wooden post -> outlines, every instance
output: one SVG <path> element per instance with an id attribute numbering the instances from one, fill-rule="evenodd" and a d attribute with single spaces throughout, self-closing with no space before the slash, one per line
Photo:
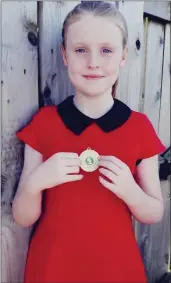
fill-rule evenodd
<path id="1" fill-rule="evenodd" d="M 145 1 L 144 8 L 144 12 L 151 16 L 160 18 L 160 20 L 169 21 L 171 21 L 170 16 L 170 1 L 166 0 L 167 1 Z"/>
<path id="2" fill-rule="evenodd" d="M 171 71 L 170 52 L 170 24 L 167 24 L 165 28 L 165 38 L 164 51 L 163 74 L 162 79 L 161 98 L 160 112 L 159 129 L 159 135 L 162 140 L 167 147 L 171 146 L 170 145 L 170 96 L 170 81 Z"/>
<path id="3" fill-rule="evenodd" d="M 146 19 L 143 27 L 143 2 L 135 2 L 119 1 L 119 10 L 122 12 L 126 19 L 128 24 L 129 38 L 129 56 L 126 64 L 120 74 L 118 97 L 133 109 L 138 111 L 145 112 L 151 121 L 163 142 L 166 146 L 170 145 L 170 121 L 169 117 L 170 113 L 169 107 L 170 103 L 170 95 L 169 82 L 170 78 L 169 69 L 169 29 L 170 25 L 167 26 L 166 31 L 166 37 L 164 41 L 164 26 L 158 23 L 152 22 Z M 170 213 L 169 190 L 170 185 L 169 181 L 161 182 L 165 208 L 163 220 L 160 223 L 151 225 L 146 225 L 135 222 L 135 229 L 136 237 L 140 247 L 141 252 L 144 262 L 149 282 L 153 283 L 160 279 L 166 273 L 168 268 L 169 248 L 169 225 L 168 227 Z M 141 48 L 138 53 L 135 47 L 137 38 L 140 39 L 141 44 Z M 164 73 L 163 70 L 163 53 L 164 55 Z"/>
<path id="4" fill-rule="evenodd" d="M 166 181 L 162 181 L 161 184 L 164 202 L 164 215 L 162 221 L 159 223 L 149 225 L 143 224 L 139 225 L 138 238 L 139 245 L 141 249 L 141 251 L 146 269 L 149 283 L 153 283 L 160 282 L 161 278 L 168 272 L 169 266 L 169 245 L 170 229 L 169 225 L 170 221 L 169 222 L 170 214 L 170 180 Z"/>
<path id="5" fill-rule="evenodd" d="M 37 2 L 12 2 L 4 1 L 2 4 L 2 89 L 2 104 L 1 108 L 2 126 L 2 232 L 2 274 L 1 278 L 2 282 L 22 282 L 30 232 L 31 229 L 21 227 L 14 222 L 11 211 L 11 204 L 19 179 L 23 164 L 23 148 L 15 135 L 16 131 L 21 127 L 23 127 L 38 109 L 38 84 L 37 80 L 38 76 L 37 61 Z"/>
<path id="6" fill-rule="evenodd" d="M 170 50 L 169 45 L 170 39 L 170 26 L 169 24 L 165 26 L 159 23 L 157 23 L 145 20 L 145 36 L 147 39 L 147 43 L 144 56 L 145 62 L 144 64 L 145 68 L 145 73 L 144 80 L 145 90 L 142 108 L 149 118 L 154 126 L 158 134 L 165 146 L 170 146 L 170 140 L 170 86 L 169 82 L 170 78 Z M 170 235 L 169 222 L 170 208 L 170 180 L 161 181 L 161 185 L 164 202 L 164 215 L 162 221 L 159 223 L 150 225 L 140 224 L 137 228 L 137 237 L 146 269 L 149 282 L 153 283 L 157 282 L 167 273 L 169 264 L 169 241 Z M 146 25 L 147 21 L 150 25 Z"/>
<path id="7" fill-rule="evenodd" d="M 0 62 L 2 62 L 2 29 L 0 29 Z M 0 92 L 0 97 L 2 97 L 2 73 L 0 70 L 0 79 L 1 83 Z M 1 114 L 0 115 L 0 138 L 2 135 L 2 121 L 1 117 L 2 118 Z M 2 112 L 2 99 L 0 99 L 0 113 L 3 113 Z M 2 4 L 0 1 L 0 17 L 1 19 L 2 11 Z M 0 151 L 2 154 L 2 149 L 1 138 L 0 139 Z M 0 175 L 0 182 L 2 188 L 2 182 L 1 173 Z M 0 269 L 0 274 L 2 274 L 2 263 Z M 2 172 L 1 167 L 1 161 L 0 164 L 0 172 Z M 0 237 L 1 242 L 2 244 L 2 234 Z M 2 257 L 1 258 L 2 260 Z"/>
<path id="8" fill-rule="evenodd" d="M 148 31 L 147 38 L 147 43 L 146 66 L 145 84 L 144 103 L 144 107 L 143 112 L 147 114 L 152 123 L 158 133 L 159 120 L 159 116 L 161 96 L 162 73 L 163 56 L 164 48 L 164 27 L 162 24 L 149 21 Z"/>
<path id="9" fill-rule="evenodd" d="M 66 16 L 80 1 L 60 1 L 54 2 L 42 1 L 39 7 L 40 29 L 40 59 L 41 65 L 40 69 L 41 75 L 41 91 L 45 105 L 53 104 L 57 104 L 63 100 L 68 96 L 74 94 L 74 89 L 68 77 L 68 73 L 66 68 L 63 63 L 60 48 L 62 40 L 61 34 L 63 21 Z"/>
<path id="10" fill-rule="evenodd" d="M 128 46 L 128 58 L 125 66 L 121 69 L 119 79 L 118 98 L 128 105 L 134 110 L 138 111 L 140 102 L 141 78 L 141 56 L 143 49 L 144 42 L 143 37 L 143 17 L 144 1 L 130 1 L 132 2 L 126 1 L 119 1 L 119 10 L 124 16 L 127 22 L 128 28 L 129 43 Z"/>

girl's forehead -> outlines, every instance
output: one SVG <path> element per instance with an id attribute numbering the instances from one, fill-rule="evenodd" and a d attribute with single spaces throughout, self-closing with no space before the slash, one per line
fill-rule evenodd
<path id="1" fill-rule="evenodd" d="M 84 15 L 86 16 L 83 16 L 77 21 L 69 25 L 67 33 L 67 40 L 73 44 L 79 42 L 102 42 L 116 43 L 116 40 L 122 39 L 122 36 L 121 31 L 119 28 L 111 18 L 88 15 Z"/>

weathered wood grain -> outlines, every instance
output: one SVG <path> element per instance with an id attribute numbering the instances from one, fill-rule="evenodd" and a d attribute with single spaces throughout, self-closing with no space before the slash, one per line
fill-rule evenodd
<path id="1" fill-rule="evenodd" d="M 159 136 L 163 142 L 167 147 L 169 147 L 171 143 L 170 138 L 170 80 L 171 72 L 170 51 L 170 24 L 167 24 L 165 28 L 165 39 L 163 65 L 162 89 L 161 100 L 160 112 L 159 129 Z M 170 236 L 170 232 L 167 236 L 166 241 L 166 246 L 168 243 L 169 249 L 169 268 L 171 268 L 171 251 Z M 168 211 L 168 222 L 170 225 L 170 214 Z M 164 190 L 164 196 L 166 199 L 166 193 Z M 168 200 L 168 205 L 169 207 L 170 203 Z M 167 245 L 166 248 L 167 250 Z"/>
<path id="2" fill-rule="evenodd" d="M 2 62 L 2 29 L 0 29 L 0 62 Z M 2 109 L 2 101 L 0 98 L 0 138 L 2 135 L 1 129 L 2 125 L 1 115 Z M 1 255 L 0 266 L 0 275 L 2 272 L 2 257 Z M 1 19 L 2 11 L 2 4 L 0 1 L 0 17 Z M 2 149 L 1 138 L 0 139 L 0 151 L 2 154 Z M 0 187 L 2 187 L 2 182 L 1 173 L 0 176 Z M 2 74 L 0 70 L 0 80 L 2 84 Z M 0 97 L 2 97 L 2 89 L 0 85 Z M 0 161 L 0 172 L 2 172 L 1 167 L 1 158 Z M 0 240 L 2 244 L 2 237 L 0 232 Z M 0 193 L 0 197 L 1 199 L 1 195 Z M 0 212 L 1 214 L 1 209 Z"/>
<path id="3" fill-rule="evenodd" d="M 144 104 L 145 85 L 145 81 L 146 67 L 147 59 L 146 61 L 147 51 L 147 43 L 148 27 L 149 21 L 148 17 L 145 17 L 143 23 L 143 46 L 141 54 L 141 75 L 140 92 L 140 98 L 139 109 L 137 109 L 141 112 L 143 112 Z"/>
<path id="4" fill-rule="evenodd" d="M 119 1 L 119 10 L 124 16 L 128 24 L 129 42 L 128 49 L 129 47 L 129 52 L 126 64 L 120 71 L 119 80 L 118 94 L 118 98 L 130 106 L 134 110 L 139 111 L 140 98 L 141 72 L 141 55 L 143 48 L 144 41 L 143 38 L 143 19 L 144 1 L 130 1 L 132 2 L 126 1 Z"/>
<path id="5" fill-rule="evenodd" d="M 37 58 L 37 45 L 33 46 L 36 44 L 37 32 L 37 7 L 36 3 L 32 4 L 25 3 L 23 4 L 16 2 L 7 2 L 2 2 L 2 82 L 2 150 L 2 171 L 4 183 L 3 188 L 2 201 L 6 201 L 10 202 L 13 196 L 13 191 L 15 187 L 16 178 L 21 168 L 20 162 L 21 158 L 20 146 L 18 141 L 15 136 L 15 132 L 21 127 L 24 126 L 32 115 L 38 108 Z M 13 21 L 8 21 L 10 17 Z"/>
<path id="6" fill-rule="evenodd" d="M 1 232 L 2 238 L 2 282 L 8 282 L 17 283 L 22 282 L 30 232 L 30 230 L 19 226 L 14 222 L 11 211 L 11 204 L 20 176 L 23 164 L 23 148 L 15 135 L 16 132 L 19 128 L 24 126 L 38 108 L 38 84 L 37 80 L 38 76 L 37 61 L 37 2 L 20 2 L 6 1 L 2 3 L 2 93 L 2 103 L 1 107 L 2 127 L 2 212 L 2 228 Z"/>
<path id="7" fill-rule="evenodd" d="M 168 79 L 168 43 L 166 43 L 164 50 L 164 25 L 150 21 L 149 17 L 144 19 L 144 48 L 142 58 L 141 68 L 143 68 L 141 87 L 142 98 L 140 111 L 145 112 L 150 119 L 161 139 L 166 146 L 169 144 L 170 131 L 168 117 L 170 99 L 167 88 L 169 88 Z M 165 210 L 163 219 L 160 223 L 152 225 L 147 225 L 136 223 L 136 234 L 144 262 L 148 277 L 149 283 L 155 283 L 162 278 L 163 275 L 167 272 L 169 253 L 169 226 L 170 204 L 169 195 L 170 181 L 161 182 L 161 184 L 164 200 Z M 161 88 L 163 81 L 165 82 L 166 92 L 161 95 Z M 163 60 L 165 60 L 165 70 L 165 74 L 163 71 Z M 159 122 L 163 114 L 161 125 Z M 165 129 L 165 123 L 166 125 L 166 132 Z M 162 130 L 160 130 L 162 125 Z"/>
<path id="8" fill-rule="evenodd" d="M 166 0 L 167 1 L 145 1 L 144 6 L 144 12 L 149 14 L 150 15 L 160 18 L 160 19 L 170 21 L 170 1 Z"/>
<path id="9" fill-rule="evenodd" d="M 40 17 L 40 57 L 41 66 L 40 70 L 41 74 L 41 90 L 43 98 L 45 104 L 57 104 L 63 100 L 69 95 L 71 95 L 75 93 L 74 89 L 68 77 L 67 69 L 68 68 L 64 67 L 60 48 L 62 40 L 61 34 L 63 21 L 66 16 L 80 1 L 73 1 L 43 2 L 42 0 L 40 7 L 39 13 Z"/>
<path id="10" fill-rule="evenodd" d="M 170 180 L 166 181 L 161 181 L 161 185 L 164 201 L 164 215 L 162 221 L 159 223 L 148 225 L 143 224 L 139 225 L 138 238 L 139 245 L 141 249 L 141 252 L 146 269 L 147 274 L 149 283 L 155 283 L 161 279 L 168 271 L 169 260 L 169 256 L 170 250 L 169 251 L 170 228 Z"/>
<path id="11" fill-rule="evenodd" d="M 1 277 L 2 283 L 22 283 L 23 281 L 24 272 L 25 266 L 25 262 L 27 254 L 29 240 L 32 228 L 23 228 L 15 223 L 12 218 L 10 214 L 5 214 L 2 218 L 1 240 L 2 240 L 1 252 L 2 266 Z"/>
<path id="12" fill-rule="evenodd" d="M 163 61 L 164 59 L 163 68 L 162 84 L 161 97 L 160 114 L 159 125 L 159 136 L 167 147 L 169 147 L 171 143 L 170 142 L 170 81 L 171 71 L 170 52 L 170 24 L 167 24 L 165 30 L 165 37 L 164 52 L 164 56 Z"/>
<path id="13" fill-rule="evenodd" d="M 157 132 L 158 133 L 159 120 L 159 116 L 161 96 L 162 71 L 163 58 L 164 44 L 164 26 L 161 24 L 153 22 L 149 20 L 148 32 L 147 37 L 147 44 L 146 65 L 145 84 L 144 103 L 144 107 L 143 112 L 147 114 L 149 118 Z"/>

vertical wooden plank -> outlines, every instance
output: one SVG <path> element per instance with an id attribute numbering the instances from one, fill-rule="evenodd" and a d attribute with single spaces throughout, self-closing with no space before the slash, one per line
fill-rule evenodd
<path id="1" fill-rule="evenodd" d="M 74 94 L 74 89 L 69 79 L 66 67 L 64 67 L 61 54 L 60 47 L 62 40 L 61 34 L 62 30 L 62 26 L 65 16 L 81 1 L 60 1 L 54 2 L 42 1 L 40 7 L 40 12 L 39 10 L 40 18 L 40 44 L 41 80 L 41 90 L 45 104 L 57 104 L 63 100 L 69 95 Z"/>
<path id="2" fill-rule="evenodd" d="M 129 51 L 128 58 L 125 66 L 121 69 L 119 79 L 118 98 L 130 106 L 134 110 L 139 111 L 140 96 L 141 74 L 141 55 L 143 48 L 143 13 L 144 1 L 119 1 L 119 10 L 124 16 L 126 20 L 128 25 L 129 41 L 129 46 L 128 44 Z"/>
<path id="3" fill-rule="evenodd" d="M 169 265 L 169 249 L 170 227 L 170 180 L 162 181 L 161 184 L 164 202 L 164 213 L 162 221 L 159 223 L 149 225 L 143 224 L 139 225 L 138 238 L 138 242 L 141 249 L 141 252 L 145 266 L 148 278 L 148 282 L 153 283 L 160 282 L 161 278 L 167 273 Z"/>
<path id="4" fill-rule="evenodd" d="M 147 43 L 146 66 L 145 85 L 144 104 L 144 108 L 143 112 L 147 114 L 149 118 L 157 132 L 158 132 L 159 120 L 159 114 L 161 95 L 162 68 L 163 61 L 164 41 L 164 27 L 162 24 L 150 21 L 149 22 L 147 39 Z"/>
<path id="5" fill-rule="evenodd" d="M 170 52 L 170 24 L 166 24 L 165 29 L 165 37 L 164 52 L 163 73 L 162 82 L 162 86 L 161 103 L 160 110 L 159 131 L 159 136 L 163 142 L 167 147 L 169 147 L 171 143 L 170 138 L 170 77 L 171 73 Z M 165 236 L 165 250 L 164 252 L 167 256 L 167 252 L 169 253 L 168 260 L 168 265 L 170 270 L 171 266 L 171 259 L 170 232 L 170 228 L 167 235 L 165 230 L 164 232 Z M 165 211 L 168 211 L 167 217 L 167 221 L 165 225 L 171 221 L 169 221 L 170 215 L 170 190 L 169 193 L 165 190 L 163 191 L 164 199 L 167 199 L 167 202 L 165 202 Z M 169 182 L 168 186 L 170 187 L 170 181 L 166 181 Z"/>
<path id="6" fill-rule="evenodd" d="M 2 282 L 22 282 L 25 262 L 27 251 L 30 232 L 30 228 L 24 228 L 16 224 L 13 220 L 11 210 L 11 203 L 17 186 L 23 163 L 23 149 L 20 142 L 16 138 L 15 134 L 18 129 L 26 124 L 38 108 L 37 58 L 37 2 L 22 2 L 4 1 L 2 4 L 2 89 L 2 167 L 2 254 Z"/>
<path id="7" fill-rule="evenodd" d="M 145 1 L 144 10 L 144 12 L 149 14 L 150 15 L 161 18 L 161 19 L 165 20 L 170 21 L 170 1 L 166 0 L 167 1 Z"/>
<path id="8" fill-rule="evenodd" d="M 170 54 L 168 45 L 169 37 L 169 28 L 166 32 L 166 38 L 164 41 L 164 25 L 153 22 L 146 18 L 144 24 L 144 33 L 145 45 L 143 57 L 144 59 L 144 64 L 145 76 L 142 75 L 142 86 L 144 83 L 144 97 L 142 100 L 142 106 L 141 111 L 147 114 L 161 139 L 166 146 L 169 145 L 170 130 L 169 117 L 170 113 L 169 107 L 170 103 L 169 82 L 169 54 Z M 157 282 L 168 272 L 169 258 L 169 246 L 170 228 L 168 224 L 170 215 L 170 180 L 160 182 L 164 201 L 164 215 L 162 221 L 159 223 L 151 225 L 139 224 L 137 227 L 137 237 L 147 274 L 149 283 L 153 283 Z M 163 88 L 165 93 L 163 95 Z M 161 130 L 159 135 L 159 129 Z M 163 61 L 164 63 L 164 69 L 163 66 Z M 161 87 L 164 82 L 162 89 Z M 162 90 L 162 96 L 161 93 L 161 88 Z"/>
<path id="9" fill-rule="evenodd" d="M 2 107 L 2 101 L 0 98 L 0 151 L 2 154 L 2 149 L 1 138 L 2 134 L 1 129 L 2 123 L 1 119 Z M 0 27 L 0 62 L 2 62 L 2 30 Z M 2 17 L 2 4 L 0 0 L 0 20 Z M 2 73 L 0 70 L 0 81 L 2 84 Z M 2 86 L 0 86 L 0 97 L 2 97 Z M 0 274 L 2 274 L 2 264 L 0 264 Z M 2 184 L 1 173 L 0 174 L 0 183 L 2 187 Z M 0 240 L 2 244 L 2 236 L 0 232 Z M 3 172 L 1 170 L 1 159 L 0 161 L 0 172 Z M 0 217 L 0 225 L 2 228 L 1 224 L 1 220 L 2 220 Z M 0 201 L 1 199 L 1 192 L 0 194 Z M 1 207 L 0 209 L 0 215 L 1 213 Z M 2 257 L 1 258 L 2 260 Z"/>
<path id="10" fill-rule="evenodd" d="M 159 129 L 159 136 L 165 145 L 168 147 L 170 146 L 170 77 L 171 73 L 170 52 L 170 24 L 166 24 L 165 35 L 165 39 L 164 54 L 163 73 L 162 83 L 161 100 L 160 112 Z"/>
<path id="11" fill-rule="evenodd" d="M 145 82 L 146 66 L 146 62 L 147 62 L 146 58 L 147 54 L 147 43 L 148 27 L 149 21 L 148 17 L 145 17 L 144 21 L 143 40 L 144 40 L 143 44 L 143 48 L 141 54 L 141 77 L 140 92 L 140 96 L 139 111 L 142 112 L 143 112 L 144 106 L 144 100 L 145 86 Z"/>

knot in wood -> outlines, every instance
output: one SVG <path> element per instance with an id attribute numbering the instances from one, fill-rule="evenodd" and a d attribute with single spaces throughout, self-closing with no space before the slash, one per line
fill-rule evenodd
<path id="1" fill-rule="evenodd" d="M 164 44 L 164 40 L 161 36 L 160 38 L 160 45 L 163 45 Z"/>
<path id="2" fill-rule="evenodd" d="M 49 87 L 47 85 L 44 90 L 44 93 L 43 94 L 45 98 L 49 98 L 51 94 L 51 91 Z"/>
<path id="3" fill-rule="evenodd" d="M 28 39 L 29 41 L 32 46 L 36 46 L 37 44 L 37 35 L 36 37 L 35 33 L 33 33 L 32 31 L 28 33 Z"/>
<path id="4" fill-rule="evenodd" d="M 157 91 L 156 94 L 156 99 L 155 100 L 156 102 L 160 99 L 161 95 L 160 91 Z"/>
<path id="5" fill-rule="evenodd" d="M 141 43 L 139 39 L 137 39 L 136 42 L 136 47 L 138 51 L 139 51 L 141 47 Z"/>

